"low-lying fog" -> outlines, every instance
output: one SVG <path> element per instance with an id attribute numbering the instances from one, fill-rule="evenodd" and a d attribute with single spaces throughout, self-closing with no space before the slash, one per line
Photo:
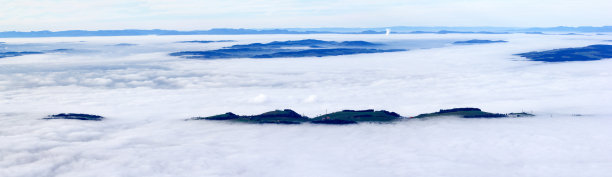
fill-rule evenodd
<path id="1" fill-rule="evenodd" d="M 70 49 L 55 52 L 0 58 L 0 176 L 556 176 L 606 176 L 612 172 L 612 138 L 609 126 L 612 122 L 612 60 L 552 63 L 530 61 L 512 54 L 566 47 L 581 47 L 594 44 L 611 44 L 609 35 L 451 34 L 385 35 L 240 35 L 41 38 L 0 38 L 0 51 L 45 51 L 59 49 Z M 237 124 L 209 121 L 183 121 L 194 116 L 209 116 L 231 111 L 243 115 L 257 114 L 276 109 L 292 109 L 309 117 L 344 109 L 383 109 L 396 112 L 407 117 L 454 107 L 477 107 L 489 112 L 532 112 L 538 116 L 532 118 L 482 119 L 440 118 L 402 121 L 390 124 L 363 124 L 343 126 L 305 125 L 261 125 Z M 168 56 L 172 52 L 195 50 L 212 50 L 233 45 L 302 39 L 345 41 L 360 40 L 385 44 L 391 48 L 410 49 L 402 52 L 297 58 L 199 60 Z M 47 115 L 64 112 L 97 114 L 107 117 L 105 121 L 40 120 Z M 454 41 L 471 39 L 504 40 L 508 43 L 453 45 Z M 235 40 L 228 42 L 198 43 L 179 43 L 193 40 Z"/>

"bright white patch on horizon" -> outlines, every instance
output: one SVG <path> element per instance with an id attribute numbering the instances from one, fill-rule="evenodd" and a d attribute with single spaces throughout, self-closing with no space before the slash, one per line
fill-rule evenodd
<path id="1" fill-rule="evenodd" d="M 249 102 L 254 103 L 262 103 L 266 102 L 268 98 L 267 96 L 263 94 L 260 94 L 250 99 Z"/>
<path id="2" fill-rule="evenodd" d="M 317 97 L 316 95 L 310 95 L 302 102 L 307 103 L 312 103 L 316 101 Z"/>

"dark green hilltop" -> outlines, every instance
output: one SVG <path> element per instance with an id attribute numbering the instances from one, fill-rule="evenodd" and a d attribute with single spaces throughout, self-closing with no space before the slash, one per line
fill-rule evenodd
<path id="1" fill-rule="evenodd" d="M 104 117 L 97 115 L 88 114 L 74 113 L 59 113 L 61 114 L 49 115 L 49 116 L 42 119 L 68 119 L 83 120 L 96 121 L 100 121 L 104 119 Z"/>
<path id="2" fill-rule="evenodd" d="M 360 122 L 388 122 L 396 120 L 402 118 L 400 115 L 394 112 L 384 111 L 386 110 L 377 111 L 371 110 L 345 110 L 328 114 L 322 115 L 311 119 L 311 123 L 320 124 L 352 124 Z"/>
<path id="3" fill-rule="evenodd" d="M 319 116 L 312 119 L 301 115 L 290 109 L 285 109 L 283 110 L 277 110 L 263 113 L 263 114 L 248 116 L 240 116 L 230 112 L 223 114 L 207 117 L 194 117 L 193 120 L 224 120 L 249 123 L 259 123 L 290 124 L 310 123 L 319 124 L 354 124 L 360 122 L 384 122 L 393 121 L 402 118 L 399 114 L 383 110 L 382 111 L 366 110 L 345 110 Z"/>
<path id="4" fill-rule="evenodd" d="M 331 113 L 311 118 L 301 115 L 290 109 L 278 110 L 272 111 L 257 115 L 247 116 L 241 116 L 230 112 L 223 114 L 207 117 L 195 117 L 191 120 L 216 120 L 237 122 L 266 124 L 270 123 L 275 124 L 299 124 L 303 123 L 322 124 L 356 124 L 362 122 L 367 122 L 380 123 L 391 122 L 404 119 L 438 117 L 450 116 L 464 118 L 494 118 L 517 117 L 530 117 L 535 115 L 523 112 L 505 114 L 485 112 L 477 108 L 454 108 L 452 109 L 442 109 L 438 112 L 423 114 L 413 117 L 403 117 L 397 113 L 384 110 L 376 111 L 371 109 L 365 110 L 345 110 Z"/>
<path id="5" fill-rule="evenodd" d="M 493 113 L 485 112 L 478 108 L 454 108 L 452 109 L 441 109 L 440 111 L 432 113 L 421 114 L 417 116 L 413 117 L 414 118 L 423 118 L 434 117 L 451 116 L 465 118 L 495 118 L 516 117 L 528 117 L 535 116 L 535 115 L 528 113 L 524 112 L 518 113 L 511 113 L 507 114 Z"/>
<path id="6" fill-rule="evenodd" d="M 290 109 L 278 110 L 271 111 L 256 115 L 242 116 L 229 112 L 222 114 L 206 117 L 194 117 L 188 120 L 201 120 L 224 121 L 259 124 L 299 124 L 303 123 L 320 124 L 355 124 L 363 122 L 378 123 L 388 123 L 400 120 L 409 119 L 415 119 L 435 117 L 444 117 L 448 116 L 464 118 L 494 118 L 517 117 L 530 117 L 535 115 L 526 112 L 503 114 L 485 112 L 477 108 L 455 108 L 451 109 L 442 109 L 438 112 L 422 114 L 414 117 L 404 117 L 394 112 L 383 110 L 376 111 L 372 109 L 364 110 L 344 110 L 322 115 L 312 118 L 302 115 Z M 59 113 L 61 114 L 50 115 L 44 118 L 48 120 L 55 119 L 67 119 L 93 121 L 99 121 L 106 119 L 102 116 L 90 114 L 74 113 Z"/>
<path id="7" fill-rule="evenodd" d="M 309 118 L 301 115 L 290 109 L 283 110 L 277 110 L 263 113 L 258 115 L 248 116 L 240 116 L 230 112 L 223 114 L 207 117 L 195 117 L 191 119 L 198 120 L 226 120 L 239 122 L 252 123 L 263 123 L 286 124 L 299 124 L 303 122 L 308 122 Z"/>

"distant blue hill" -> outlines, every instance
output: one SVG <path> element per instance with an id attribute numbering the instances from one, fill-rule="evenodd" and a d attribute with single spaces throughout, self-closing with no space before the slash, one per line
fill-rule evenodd
<path id="1" fill-rule="evenodd" d="M 537 31 L 540 32 L 612 32 L 612 26 L 594 27 L 590 26 L 572 27 L 559 26 L 559 27 L 539 28 L 531 28 L 521 29 L 522 31 L 531 32 Z"/>
<path id="2" fill-rule="evenodd" d="M 462 45 L 469 44 L 480 44 L 497 43 L 505 43 L 509 41 L 499 40 L 485 40 L 471 39 L 473 40 L 461 41 L 457 41 L 452 43 L 455 44 L 464 44 Z"/>
<path id="3" fill-rule="evenodd" d="M 246 29 L 216 28 L 208 30 L 201 30 L 185 31 L 156 29 L 150 30 L 129 29 L 123 30 L 99 30 L 95 31 L 79 30 L 57 31 L 31 31 L 27 32 L 15 31 L 10 31 L 0 32 L 0 38 L 29 37 L 68 37 L 91 36 L 128 36 L 151 35 L 234 35 L 257 34 L 386 34 L 386 29 L 390 29 L 392 34 L 460 34 L 464 33 L 469 34 L 496 34 L 517 33 L 540 34 L 544 32 L 563 32 L 567 33 L 576 32 L 580 33 L 587 32 L 612 32 L 612 26 L 594 27 L 566 27 L 530 28 L 494 27 L 421 27 L 395 26 L 393 27 L 367 28 L 294 28 L 272 29 Z"/>
<path id="4" fill-rule="evenodd" d="M 265 54 L 252 56 L 249 58 L 279 58 L 284 57 L 282 58 L 293 57 L 322 57 L 329 56 L 350 55 L 354 54 L 373 53 L 391 52 L 402 51 L 406 51 L 402 49 L 393 49 L 387 50 L 377 49 L 343 48 L 335 48 L 333 49 L 311 49 L 294 51 L 282 52 L 278 52 L 270 54 Z"/>
<path id="5" fill-rule="evenodd" d="M 569 48 L 557 49 L 545 51 L 540 51 L 517 54 L 515 54 L 535 61 L 554 62 L 580 61 L 589 61 L 605 59 L 612 58 L 612 45 L 590 45 L 590 46 L 574 48 Z"/>
<path id="6" fill-rule="evenodd" d="M 313 39 L 304 39 L 306 40 L 288 41 L 276 41 L 268 43 L 254 43 L 242 45 L 235 45 L 216 50 L 200 51 L 185 51 L 172 53 L 168 55 L 194 59 L 212 59 L 235 58 L 270 58 L 293 57 L 318 57 L 331 56 L 346 55 L 366 53 L 376 53 L 387 52 L 406 51 L 403 49 L 380 49 L 376 48 L 383 45 L 364 41 L 345 41 L 341 42 L 317 40 Z"/>
<path id="7" fill-rule="evenodd" d="M 114 46 L 135 46 L 138 44 L 124 43 L 118 43 L 120 44 L 111 45 Z"/>
<path id="8" fill-rule="evenodd" d="M 293 47 L 311 47 L 315 48 L 328 47 L 365 47 L 378 46 L 382 44 L 371 43 L 364 41 L 346 41 L 340 42 L 330 41 L 326 41 L 311 39 L 304 39 L 306 40 L 288 41 L 276 41 L 264 44 L 260 43 L 255 43 L 243 45 L 234 45 L 230 47 L 235 49 L 240 48 L 270 48 Z"/>
<path id="9" fill-rule="evenodd" d="M 51 53 L 60 52 L 64 52 L 72 50 L 73 49 L 53 49 L 53 50 L 35 51 L 22 51 L 18 52 L 14 51 L 0 51 L 0 58 L 14 57 L 26 55 L 40 54 Z"/>
<path id="10" fill-rule="evenodd" d="M 221 42 L 235 42 L 237 41 L 231 40 L 219 40 L 215 41 L 207 40 L 193 40 L 191 41 L 179 41 L 179 43 L 206 43 Z"/>
<path id="11" fill-rule="evenodd" d="M 545 34 L 542 32 L 523 32 L 526 34 Z"/>
<path id="12" fill-rule="evenodd" d="M 539 27 L 529 28 L 507 27 L 453 27 L 435 26 L 431 27 L 415 26 L 393 26 L 389 27 L 365 28 L 283 28 L 286 30 L 301 32 L 328 32 L 339 33 L 362 34 L 385 34 L 386 29 L 390 29 L 392 33 L 402 33 L 423 34 L 427 33 L 444 34 L 465 33 L 482 34 L 493 34 L 516 33 L 527 33 L 536 34 L 546 32 L 612 32 L 612 26 L 592 27 L 593 26 L 573 27 L 567 27 L 563 26 L 555 27 Z"/>
<path id="13" fill-rule="evenodd" d="M 43 52 L 26 51 L 22 51 L 24 52 L 0 52 L 0 58 L 13 57 L 25 55 L 38 54 L 43 54 Z"/>

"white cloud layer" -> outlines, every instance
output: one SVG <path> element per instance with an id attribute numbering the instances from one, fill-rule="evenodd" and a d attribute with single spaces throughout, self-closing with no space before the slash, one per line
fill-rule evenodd
<path id="1" fill-rule="evenodd" d="M 345 126 L 296 125 L 292 126 L 232 124 L 198 121 L 143 121 L 127 123 L 123 120 L 111 120 L 100 122 L 87 122 L 66 120 L 46 121 L 31 118 L 31 115 L 3 116 L 2 138 L 4 146 L 0 149 L 0 175 L 8 177 L 17 176 L 221 176 L 326 176 L 497 176 L 504 177 L 527 176 L 605 176 L 611 172 L 608 167 L 612 164 L 609 149 L 612 148 L 609 125 L 612 119 L 605 117 L 574 118 L 568 117 L 547 118 L 543 117 L 520 119 L 468 120 L 456 118 L 406 121 L 393 124 L 365 124 Z"/>
<path id="2" fill-rule="evenodd" d="M 612 60 L 559 63 L 546 63 L 527 61 L 511 54 L 565 47 L 576 47 L 608 42 L 610 35 L 535 35 L 519 34 L 485 35 L 464 34 L 382 35 L 327 35 L 164 36 L 2 39 L 10 49 L 14 47 L 39 49 L 47 47 L 74 48 L 70 52 L 4 58 L 0 60 L 0 176 L 408 176 L 604 176 L 610 173 L 612 140 L 609 129 L 612 103 Z M 182 120 L 195 116 L 208 116 L 230 111 L 243 115 L 252 115 L 275 109 L 291 109 L 309 116 L 345 109 L 385 109 L 409 116 L 441 109 L 467 106 L 479 107 L 492 112 L 534 111 L 539 117 L 521 119 L 469 120 L 455 118 L 405 121 L 394 124 L 362 124 L 350 126 L 299 125 L 295 126 L 230 124 L 215 122 Z M 354 40 L 389 43 L 400 46 L 409 43 L 413 51 L 316 58 L 200 60 L 192 60 L 170 57 L 168 53 L 177 51 L 214 49 L 233 44 L 310 38 L 339 41 Z M 421 50 L 414 42 L 467 40 L 466 39 L 508 40 L 508 43 L 477 45 L 449 45 Z M 89 122 L 66 120 L 40 120 L 44 115 L 71 112 L 98 114 L 108 117 L 104 122 Z M 175 42 L 189 40 L 220 40 L 224 39 L 238 42 L 197 44 Z M 132 43 L 138 45 L 118 47 L 111 44 Z M 588 116 L 571 118 L 571 114 L 583 114 Z"/>

